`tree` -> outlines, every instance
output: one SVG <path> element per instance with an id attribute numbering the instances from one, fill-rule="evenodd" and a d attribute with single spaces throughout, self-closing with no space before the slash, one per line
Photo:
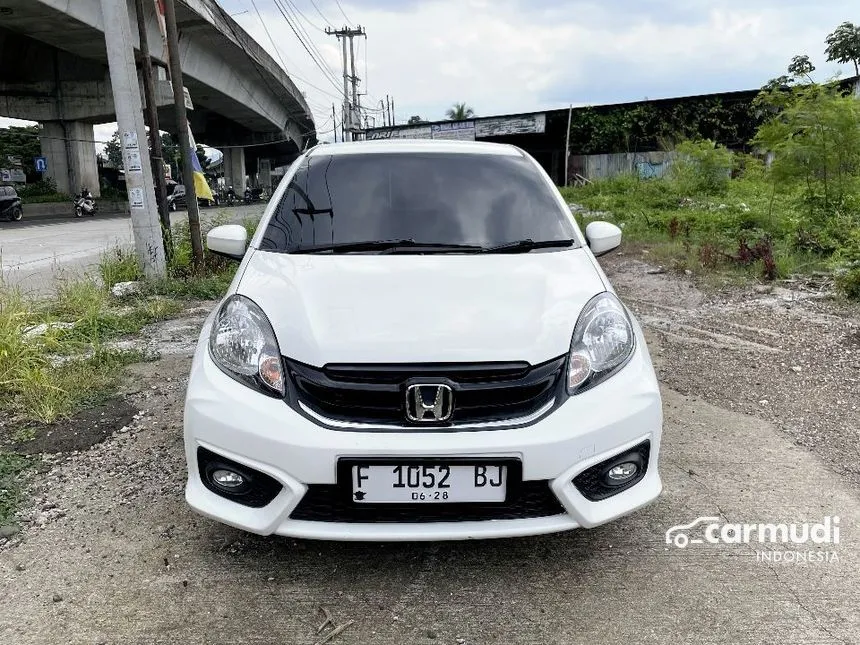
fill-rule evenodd
<path id="1" fill-rule="evenodd" d="M 796 77 L 804 77 L 811 83 L 813 82 L 811 75 L 816 68 L 811 62 L 808 55 L 797 55 L 793 57 L 787 69 L 787 71 Z"/>
<path id="2" fill-rule="evenodd" d="M 16 161 L 20 159 L 21 166 L 28 178 L 38 179 L 34 164 L 34 157 L 41 155 L 41 147 L 39 126 L 12 126 L 0 129 L 0 167 L 6 168 L 9 164 L 9 157 L 13 157 Z"/>
<path id="3" fill-rule="evenodd" d="M 827 46 L 825 50 L 828 62 L 835 62 L 844 63 L 853 62 L 855 69 L 855 74 L 860 76 L 860 26 L 846 21 L 839 26 L 830 34 L 825 39 Z"/>
<path id="4" fill-rule="evenodd" d="M 105 149 L 104 153 L 106 158 L 115 169 L 123 169 L 123 164 L 122 147 L 119 138 L 118 131 L 115 131 L 109 141 L 105 145 Z"/>
<path id="5" fill-rule="evenodd" d="M 176 162 L 179 152 L 178 145 L 169 133 L 161 133 L 163 162 L 171 166 L 173 176 L 176 176 L 177 166 Z M 111 138 L 105 145 L 104 157 L 117 169 L 123 169 L 123 162 L 122 149 L 119 138 L 118 132 L 114 132 Z M 207 165 L 201 158 L 201 164 L 205 169 Z"/>
<path id="6" fill-rule="evenodd" d="M 446 114 L 446 118 L 450 120 L 464 120 L 472 118 L 476 116 L 474 110 L 464 102 L 460 103 L 454 103 L 452 107 L 447 110 Z"/>
<path id="7" fill-rule="evenodd" d="M 418 115 L 414 115 L 408 118 L 407 125 L 414 125 L 423 123 L 427 122 L 420 116 Z"/>

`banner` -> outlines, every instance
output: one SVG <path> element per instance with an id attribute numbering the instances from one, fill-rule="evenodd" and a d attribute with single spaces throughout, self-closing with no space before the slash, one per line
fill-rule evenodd
<path id="1" fill-rule="evenodd" d="M 167 45 L 167 29 L 166 24 L 164 0 L 154 0 L 156 18 L 162 38 L 162 52 L 163 58 L 169 69 L 169 49 Z"/>
<path id="2" fill-rule="evenodd" d="M 164 0 L 154 0 L 156 16 L 163 41 L 167 41 L 167 34 L 165 14 Z"/>
<path id="3" fill-rule="evenodd" d="M 189 124 L 188 130 L 190 145 L 190 151 L 193 169 L 193 179 L 196 193 L 198 198 L 214 201 L 213 195 L 206 179 L 199 159 L 197 155 L 197 146 L 192 133 L 191 129 Z"/>

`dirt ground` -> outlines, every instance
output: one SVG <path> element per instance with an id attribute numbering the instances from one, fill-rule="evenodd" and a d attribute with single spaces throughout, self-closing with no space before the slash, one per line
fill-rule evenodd
<path id="1" fill-rule="evenodd" d="M 193 344 L 207 307 L 148 331 L 148 344 L 161 350 L 162 359 L 132 367 L 127 387 L 113 409 L 133 416 L 111 432 L 79 430 L 93 445 L 58 442 L 34 485 L 22 532 L 0 544 L 0 643 L 318 643 L 330 633 L 331 625 L 318 634 L 326 610 L 341 630 L 329 643 L 436 644 L 644 642 L 761 643 L 860 643 L 858 535 L 860 528 L 860 411 L 860 314 L 820 296 L 817 288 L 803 285 L 702 291 L 688 277 L 654 273 L 641 254 L 610 255 L 603 263 L 617 289 L 642 321 L 663 387 L 666 422 L 661 467 L 665 489 L 658 503 L 603 527 L 535 538 L 439 544 L 329 543 L 251 536 L 192 514 L 183 501 L 182 403 Z M 732 522 L 820 522 L 825 515 L 840 516 L 841 542 L 825 546 L 831 560 L 794 563 L 763 560 L 751 544 L 693 545 L 681 550 L 665 543 L 666 529 L 711 514 Z"/>

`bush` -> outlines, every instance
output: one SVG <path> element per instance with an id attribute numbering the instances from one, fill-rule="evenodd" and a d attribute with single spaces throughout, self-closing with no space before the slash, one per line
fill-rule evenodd
<path id="1" fill-rule="evenodd" d="M 670 167 L 670 176 L 678 188 L 681 195 L 686 196 L 697 194 L 713 195 L 724 194 L 728 187 L 734 165 L 732 152 L 710 140 L 681 142 L 676 150 L 678 155 Z"/>
<path id="2" fill-rule="evenodd" d="M 134 252 L 117 247 L 111 251 L 103 254 L 99 264 L 99 273 L 106 288 L 109 289 L 117 283 L 122 282 L 142 280 L 143 276 L 137 258 Z"/>

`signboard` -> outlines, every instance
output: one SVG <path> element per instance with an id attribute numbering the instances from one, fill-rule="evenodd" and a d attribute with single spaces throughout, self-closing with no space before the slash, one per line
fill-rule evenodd
<path id="1" fill-rule="evenodd" d="M 16 183 L 26 183 L 26 176 L 23 170 L 19 169 L 0 169 L 0 181 Z"/>
<path id="2" fill-rule="evenodd" d="M 48 165 L 46 157 L 38 156 L 40 157 L 34 157 L 34 166 L 36 171 L 40 173 L 45 173 L 48 169 Z"/>
<path id="3" fill-rule="evenodd" d="M 431 139 L 431 129 L 429 125 L 418 126 L 398 128 L 371 130 L 367 132 L 366 138 L 370 140 L 393 139 Z"/>
<path id="4" fill-rule="evenodd" d="M 372 129 L 367 132 L 366 138 L 370 140 L 389 139 L 429 139 L 452 140 L 474 140 L 484 138 L 525 134 L 541 134 L 546 132 L 546 113 L 535 113 L 523 115 L 487 118 L 478 120 L 456 121 L 427 125 L 403 127 Z"/>
<path id="5" fill-rule="evenodd" d="M 11 166 L 21 166 L 21 157 L 16 155 L 8 155 L 7 158 L 8 164 Z"/>
<path id="6" fill-rule="evenodd" d="M 517 116 L 489 118 L 476 123 L 476 137 L 481 138 L 536 133 L 544 133 L 546 126 L 546 113 L 540 113 Z"/>
<path id="7" fill-rule="evenodd" d="M 183 87 L 184 93 L 184 100 L 186 109 L 191 110 L 195 110 L 190 96 L 190 93 L 187 87 Z"/>
<path id="8" fill-rule="evenodd" d="M 476 137 L 475 121 L 453 121 L 449 123 L 435 124 L 431 126 L 432 139 L 449 140 L 469 140 L 474 141 Z"/>

